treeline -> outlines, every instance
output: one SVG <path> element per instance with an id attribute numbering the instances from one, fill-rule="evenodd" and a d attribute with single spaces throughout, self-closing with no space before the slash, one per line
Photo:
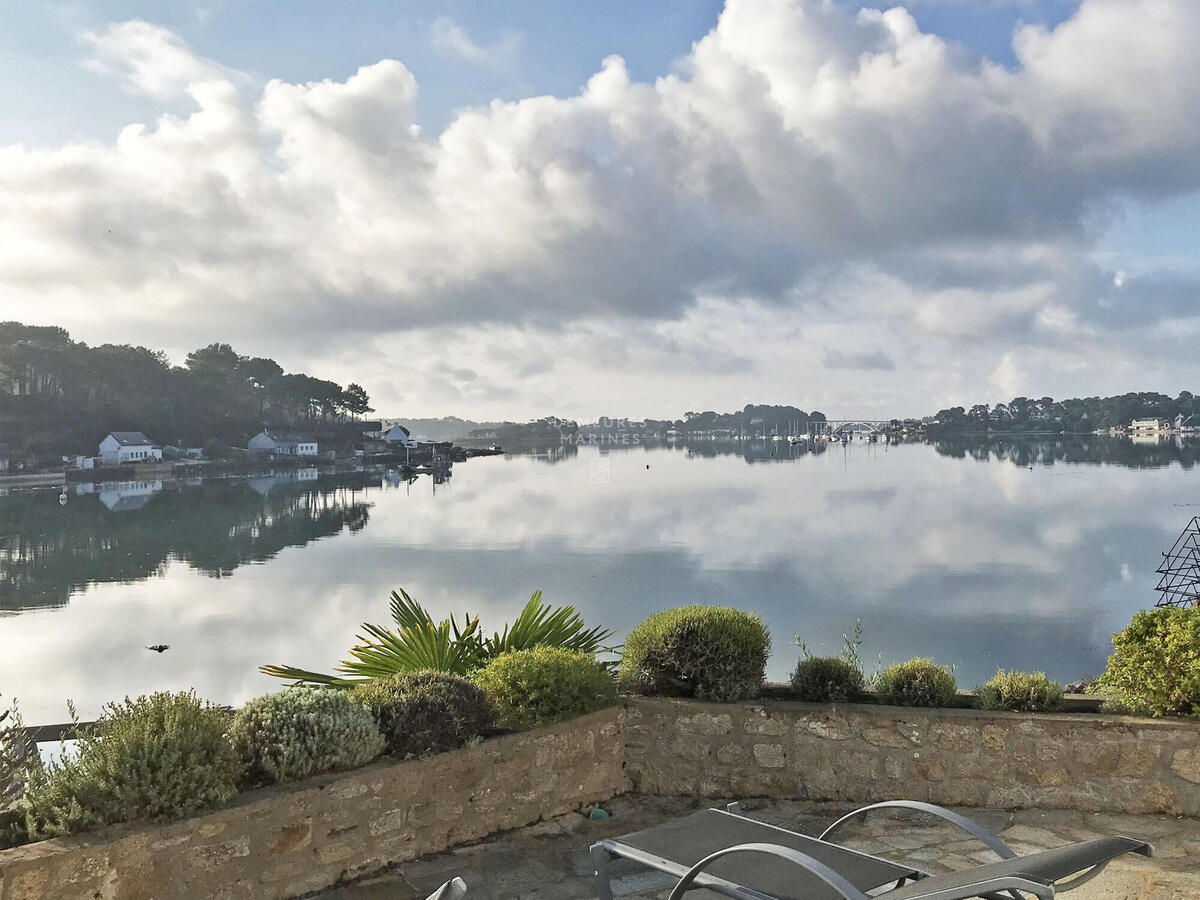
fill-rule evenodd
<path id="1" fill-rule="evenodd" d="M 493 440 L 501 444 L 544 444 L 549 445 L 571 440 L 578 433 L 579 427 L 577 422 L 553 416 L 548 416 L 526 423 L 501 422 L 490 424 L 471 430 L 467 436 L 474 440 Z"/>
<path id="2" fill-rule="evenodd" d="M 687 411 L 682 418 L 672 420 L 613 418 L 603 417 L 596 422 L 584 425 L 572 420 L 551 416 L 525 423 L 491 423 L 471 430 L 467 436 L 474 440 L 488 439 L 512 443 L 550 444 L 579 435 L 628 434 L 662 437 L 671 431 L 679 434 L 722 433 L 761 437 L 806 433 L 809 423 L 826 421 L 825 415 L 818 411 L 808 412 L 793 406 L 760 405 L 748 404 L 742 410 L 728 413 Z"/>
<path id="3" fill-rule="evenodd" d="M 72 340 L 65 328 L 5 322 L 0 323 L 0 438 L 10 456 L 47 460 L 62 454 L 95 453 L 99 441 L 110 430 L 142 431 L 158 443 L 197 447 L 211 440 L 240 446 L 266 423 L 301 427 L 346 420 L 372 411 L 366 390 L 356 384 L 342 385 L 301 373 L 286 373 L 273 359 L 240 355 L 229 344 L 215 343 L 188 353 L 184 366 L 173 366 L 163 352 L 138 346 L 106 344 L 94 346 Z"/>
<path id="4" fill-rule="evenodd" d="M 1191 424 L 1200 424 L 1200 400 L 1190 392 L 1184 391 L 1175 398 L 1155 392 L 1133 392 L 1105 398 L 1097 397 L 1056 400 L 1048 396 L 1036 399 L 1017 397 L 1009 402 L 994 405 L 976 404 L 968 409 L 958 406 L 939 411 L 929 429 L 936 432 L 1016 431 L 1045 431 L 1086 432 L 1128 425 L 1134 419 L 1158 418 L 1174 421 L 1177 417 L 1192 418 Z"/>
<path id="5" fill-rule="evenodd" d="M 784 405 L 760 405 L 748 404 L 740 411 L 725 413 L 687 411 L 682 419 L 668 424 L 679 432 L 725 431 L 753 436 L 804 434 L 810 422 L 826 422 L 826 416 L 819 411 L 807 412 L 796 407 Z"/>

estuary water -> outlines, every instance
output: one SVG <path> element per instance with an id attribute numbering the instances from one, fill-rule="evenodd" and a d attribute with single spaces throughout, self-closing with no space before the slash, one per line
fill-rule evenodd
<path id="1" fill-rule="evenodd" d="M 785 680 L 798 657 L 797 634 L 816 652 L 835 652 L 861 619 L 865 668 L 922 654 L 956 666 L 960 686 L 972 687 L 1001 667 L 1039 669 L 1065 681 L 1101 671 L 1115 631 L 1137 610 L 1154 604 L 1160 556 L 1200 507 L 1200 449 L 1194 442 L 1141 445 L 1095 437 L 894 445 L 876 443 L 790 448 L 784 443 L 581 446 L 467 461 L 439 484 L 424 476 L 410 484 L 381 471 L 341 473 L 300 470 L 252 478 L 71 487 L 63 506 L 56 490 L 14 489 L 0 494 L 0 694 L 18 697 L 28 723 L 63 721 L 68 697 L 88 719 L 108 700 L 153 690 L 195 688 L 206 698 L 233 705 L 283 684 L 256 671 L 263 662 L 331 670 L 365 622 L 388 623 L 388 592 L 401 586 L 437 614 L 478 612 L 486 629 L 499 628 L 540 587 L 549 602 L 576 605 L 588 621 L 617 629 L 617 640 L 652 610 L 688 603 L 727 604 L 760 612 L 775 641 L 768 677 Z"/>

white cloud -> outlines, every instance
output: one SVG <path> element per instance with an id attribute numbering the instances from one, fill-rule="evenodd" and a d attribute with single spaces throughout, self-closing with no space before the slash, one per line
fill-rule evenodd
<path id="1" fill-rule="evenodd" d="M 442 16 L 434 20 L 430 27 L 430 40 L 434 50 L 459 57 L 473 64 L 489 68 L 510 69 L 515 65 L 521 49 L 522 35 L 513 31 L 505 31 L 493 45 L 482 45 L 473 40 L 463 27 L 450 17 Z"/>
<path id="2" fill-rule="evenodd" d="M 1181 195 L 1200 189 L 1199 4 L 1184 0 L 1088 0 L 1055 30 L 1025 26 L 1014 36 L 1020 67 L 1007 69 L 921 31 L 903 8 L 855 13 L 815 0 L 730 0 L 718 23 L 671 74 L 649 84 L 632 80 L 621 58 L 611 57 L 575 96 L 527 98 L 463 112 L 439 135 L 426 134 L 413 120 L 417 80 L 399 60 L 365 65 L 344 82 L 268 83 L 252 98 L 239 75 L 191 52 L 176 34 L 143 22 L 126 22 L 87 36 L 92 66 L 155 98 L 189 97 L 196 110 L 126 127 L 114 142 L 0 149 L 0 280 L 10 317 L 61 323 L 81 333 L 176 347 L 222 338 L 298 360 L 340 334 L 391 333 L 406 344 L 450 327 L 468 360 L 502 328 L 526 337 L 533 358 L 576 344 L 593 364 L 576 378 L 612 376 L 587 342 L 606 329 L 649 361 L 644 372 L 680 379 L 671 390 L 685 392 L 697 360 L 728 374 L 727 359 L 757 379 L 777 370 L 781 392 L 792 382 L 782 360 L 826 379 L 817 348 L 867 348 L 876 364 L 840 371 L 837 386 L 867 404 L 906 396 L 914 413 L 952 391 L 1005 390 L 1014 383 L 1012 344 L 1038 363 L 1028 389 L 1039 391 L 1159 366 L 1175 379 L 1200 375 L 1182 342 L 1149 337 L 1159 319 L 1196 317 L 1187 282 L 1138 277 L 1120 292 L 1091 259 L 1095 225 L 1121 198 Z M 449 19 L 432 36 L 465 59 L 499 60 L 506 42 L 481 46 Z M 556 396 L 519 380 L 522 408 Z M 803 330 L 821 343 L 791 349 L 779 334 Z M 883 360 L 903 360 L 902 378 L 877 376 Z M 466 398 L 479 385 L 451 385 Z"/>
<path id="3" fill-rule="evenodd" d="M 214 62 L 196 57 L 179 37 L 167 29 L 144 21 L 134 20 L 112 25 L 102 31 L 83 31 L 80 36 L 81 42 L 90 47 L 94 55 L 82 61 L 85 67 L 97 72 L 119 77 L 127 89 L 162 100 L 172 97 L 206 83 L 226 81 L 236 77 L 237 73 Z"/>

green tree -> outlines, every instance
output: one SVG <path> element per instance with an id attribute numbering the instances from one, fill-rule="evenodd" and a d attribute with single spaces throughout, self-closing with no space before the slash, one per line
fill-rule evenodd
<path id="1" fill-rule="evenodd" d="M 342 393 L 341 406 L 354 417 L 375 411 L 369 404 L 369 396 L 363 387 L 355 383 L 349 383 Z"/>

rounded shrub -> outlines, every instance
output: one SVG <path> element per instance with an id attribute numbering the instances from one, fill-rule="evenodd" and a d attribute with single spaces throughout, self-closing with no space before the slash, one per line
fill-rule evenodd
<path id="1" fill-rule="evenodd" d="M 369 709 L 351 700 L 344 691 L 296 687 L 259 697 L 246 704 L 235 716 L 229 728 L 229 738 L 244 767 L 244 783 L 250 785 L 298 780 L 323 772 L 360 766 L 381 755 L 385 741 Z"/>
<path id="2" fill-rule="evenodd" d="M 32 837 L 49 837 L 73 833 L 100 825 L 137 820 L 160 821 L 185 817 L 228 802 L 236 794 L 241 765 L 225 733 L 230 719 L 222 708 L 200 700 L 193 692 L 175 693 L 160 692 L 108 705 L 94 727 L 79 734 L 76 756 L 32 771 L 26 793 L 29 832 Z"/>
<path id="3" fill-rule="evenodd" d="M 494 726 L 494 712 L 483 690 L 463 677 L 435 671 L 419 671 L 392 675 L 355 687 L 350 692 L 350 698 L 372 712 L 384 737 L 386 752 L 400 758 L 441 752 L 458 747 L 487 733 Z"/>
<path id="4" fill-rule="evenodd" d="M 1050 679 L 1042 672 L 1005 671 L 1001 669 L 977 691 L 980 705 L 985 710 L 1001 710 L 1023 712 L 1044 712 L 1059 709 L 1062 705 L 1064 689 L 1061 684 Z"/>
<path id="5" fill-rule="evenodd" d="M 496 711 L 499 723 L 506 727 L 521 729 L 559 722 L 615 704 L 618 698 L 614 680 L 602 664 L 589 654 L 555 647 L 540 647 L 505 653 L 495 658 L 473 675 L 473 680 L 484 690 Z"/>
<path id="6" fill-rule="evenodd" d="M 956 680 L 951 670 L 925 658 L 916 658 L 884 668 L 876 677 L 875 686 L 877 695 L 884 704 L 904 706 L 936 707 L 949 705 L 956 693 Z"/>
<path id="7" fill-rule="evenodd" d="M 755 696 L 763 681 L 771 642 L 767 629 L 760 616 L 728 607 L 693 605 L 657 612 L 649 616 L 631 632 L 625 643 L 619 670 L 618 686 L 624 692 L 673 696 L 689 696 L 722 702 L 733 702 Z"/>
<path id="8" fill-rule="evenodd" d="M 836 657 L 807 657 L 800 660 L 791 678 L 791 684 L 799 699 L 812 702 L 849 702 L 862 693 L 864 686 L 864 677 L 860 668 L 844 658 Z"/>
<path id="9" fill-rule="evenodd" d="M 1200 712 L 1200 607 L 1165 607 L 1136 613 L 1127 627 L 1113 636 L 1114 650 L 1100 679 L 1101 690 L 1113 699 L 1112 707 L 1154 717 L 1192 715 Z"/>

